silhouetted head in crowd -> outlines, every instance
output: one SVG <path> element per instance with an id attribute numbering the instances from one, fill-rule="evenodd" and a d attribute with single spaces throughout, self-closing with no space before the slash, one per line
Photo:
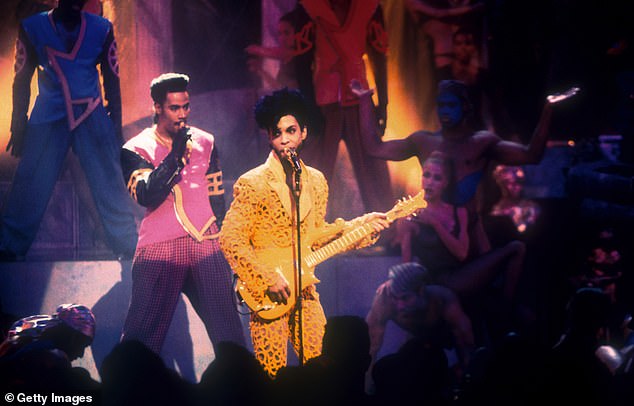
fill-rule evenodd
<path id="1" fill-rule="evenodd" d="M 395 353 L 380 358 L 375 364 L 372 371 L 373 380 L 376 386 L 376 394 L 379 401 L 388 404 L 425 404 L 442 405 L 449 404 L 451 376 L 445 352 L 440 348 L 432 348 L 422 339 L 414 337 L 410 339 Z"/>
<path id="2" fill-rule="evenodd" d="M 576 291 L 568 304 L 567 311 L 567 320 L 568 326 L 567 333 L 573 335 L 595 336 L 596 334 L 600 334 L 603 329 L 607 328 L 611 306 L 609 296 L 598 288 L 581 288 Z"/>
<path id="3" fill-rule="evenodd" d="M 330 316 L 326 323 L 324 335 L 322 341 L 322 352 L 320 356 L 308 360 L 304 366 L 299 368 L 287 367 L 283 369 L 276 380 L 282 384 L 277 386 L 277 400 L 280 396 L 288 398 L 281 401 L 287 402 L 290 398 L 289 406 L 297 404 L 297 399 L 304 397 L 301 404 L 316 405 L 327 405 L 334 406 L 339 405 L 366 404 L 366 395 L 364 389 L 365 375 L 371 363 L 369 330 L 366 321 L 361 317 L 350 315 Z"/>
<path id="4" fill-rule="evenodd" d="M 349 315 L 335 316 L 328 318 L 322 343 L 322 354 L 336 361 L 350 365 L 360 369 L 366 370 L 369 366 L 371 360 L 369 355 L 370 345 L 368 326 L 365 320 L 361 317 Z"/>
<path id="5" fill-rule="evenodd" d="M 232 342 L 219 342 L 215 349 L 215 358 L 209 365 L 202 375 L 198 388 L 198 395 L 202 404 L 231 404 L 237 406 L 259 404 L 267 405 L 271 396 L 271 380 L 253 354 L 244 347 Z"/>
<path id="6" fill-rule="evenodd" d="M 142 343 L 136 340 L 126 340 L 117 344 L 104 359 L 99 372 L 102 384 L 102 401 L 104 405 L 166 405 L 184 405 L 193 404 L 190 391 L 191 387 L 179 376 L 177 372 L 167 367 L 160 356 L 148 348 Z"/>

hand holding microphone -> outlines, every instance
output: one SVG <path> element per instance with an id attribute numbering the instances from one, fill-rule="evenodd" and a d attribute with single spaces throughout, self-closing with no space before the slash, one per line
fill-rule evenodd
<path id="1" fill-rule="evenodd" d="M 182 158 L 183 158 L 187 149 L 187 143 L 191 137 L 190 128 L 186 126 L 185 122 L 181 122 L 178 130 L 176 134 L 172 140 L 172 146 L 170 154 L 172 154 L 174 159 L 175 159 L 179 162 L 179 166 L 183 166 Z"/>

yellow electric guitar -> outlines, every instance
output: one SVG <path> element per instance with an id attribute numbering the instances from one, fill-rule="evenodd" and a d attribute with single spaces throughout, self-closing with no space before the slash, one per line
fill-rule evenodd
<path id="1" fill-rule="evenodd" d="M 296 293 L 294 281 L 295 269 L 294 253 L 289 249 L 275 249 L 261 252 L 257 256 L 259 262 L 265 266 L 279 270 L 288 282 L 291 293 L 286 304 L 272 301 L 264 292 L 252 292 L 244 281 L 238 278 L 236 282 L 236 291 L 239 296 L 252 312 L 256 312 L 263 319 L 270 320 L 278 318 L 290 310 L 295 303 Z M 301 290 L 320 281 L 314 274 L 314 270 L 317 265 L 334 256 L 349 250 L 357 243 L 374 232 L 374 228 L 368 223 L 346 232 L 338 238 L 315 250 L 310 249 L 312 242 L 319 240 L 315 238 L 305 238 L 311 243 L 302 243 Z M 410 215 L 420 208 L 424 208 L 428 205 L 424 198 L 424 192 L 420 191 L 416 196 L 400 200 L 386 215 L 389 222 Z"/>

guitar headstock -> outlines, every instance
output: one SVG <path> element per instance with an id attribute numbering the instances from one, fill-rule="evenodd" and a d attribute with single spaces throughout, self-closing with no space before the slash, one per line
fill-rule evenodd
<path id="1" fill-rule="evenodd" d="M 418 209 L 427 207 L 427 203 L 424 199 L 424 191 L 422 190 L 413 197 L 404 198 L 400 199 L 392 209 L 386 213 L 388 221 L 393 221 L 399 218 L 405 217 L 412 214 Z"/>

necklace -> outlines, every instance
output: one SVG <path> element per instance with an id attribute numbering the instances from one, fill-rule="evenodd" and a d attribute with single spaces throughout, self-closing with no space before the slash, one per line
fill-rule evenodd
<path id="1" fill-rule="evenodd" d="M 158 131 L 156 127 L 155 126 L 153 132 L 157 142 L 162 145 L 168 148 L 171 148 L 171 143 L 172 145 L 171 139 L 162 136 Z"/>
<path id="2" fill-rule="evenodd" d="M 159 144 L 171 150 L 172 146 L 172 138 L 162 136 L 157 130 L 155 125 L 153 132 L 155 139 Z M 193 143 L 192 140 L 187 140 L 186 144 L 186 148 L 184 154 L 182 158 L 183 165 L 189 163 L 193 147 Z"/>

